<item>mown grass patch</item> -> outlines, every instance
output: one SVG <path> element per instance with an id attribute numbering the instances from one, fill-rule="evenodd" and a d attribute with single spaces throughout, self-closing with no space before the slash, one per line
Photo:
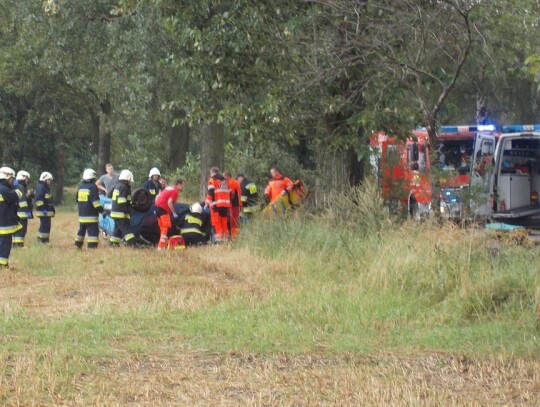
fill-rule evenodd
<path id="1" fill-rule="evenodd" d="M 203 368 L 199 364 L 214 363 L 217 370 L 226 367 L 207 355 L 223 355 L 226 365 L 243 376 L 240 396 L 223 389 L 218 382 L 212 383 L 213 401 L 219 400 L 218 388 L 230 403 L 253 400 L 257 394 L 271 402 L 270 393 L 258 394 L 247 381 L 250 364 L 236 364 L 235 355 L 250 355 L 267 361 L 256 364 L 257 373 L 269 383 L 278 376 L 265 377 L 264 366 L 282 358 L 304 367 L 293 374 L 319 374 L 325 379 L 313 405 L 325 404 L 335 394 L 338 400 L 380 400 L 351 382 L 349 396 L 329 387 L 335 386 L 333 361 L 345 355 L 406 355 L 413 358 L 425 354 L 466 355 L 478 360 L 505 359 L 527 360 L 533 365 L 539 353 L 539 248 L 504 242 L 482 229 L 463 229 L 450 225 L 378 222 L 376 234 L 357 230 L 357 225 L 328 216 L 294 216 L 272 222 L 256 220 L 244 227 L 240 239 L 232 244 L 161 253 L 152 250 L 109 249 L 104 244 L 96 251 L 74 249 L 73 239 L 77 226 L 75 213 L 61 211 L 53 221 L 53 235 L 50 247 L 35 244 L 35 223 L 31 225 L 27 249 L 15 251 L 11 257 L 15 270 L 3 272 L 3 284 L 0 288 L 0 367 L 7 389 L 0 394 L 5 404 L 38 399 L 47 404 L 122 404 L 145 400 L 175 400 L 181 388 L 189 394 L 197 393 L 180 385 L 187 375 Z M 395 385 L 407 390 L 394 400 L 419 400 L 420 394 L 428 394 L 433 403 L 465 400 L 439 386 L 433 393 L 414 387 L 399 371 L 400 359 L 388 371 Z M 347 362 L 338 369 L 343 376 L 372 381 L 384 394 L 383 382 L 373 382 L 376 371 Z M 305 357 L 331 361 L 318 371 L 299 362 Z M 296 400 L 295 392 L 310 398 L 297 387 L 290 387 L 281 401 Z M 166 370 L 174 376 L 169 385 L 158 386 L 155 378 L 163 379 Z M 150 393 L 141 393 L 126 383 L 127 377 Z M 187 360 L 190 365 L 183 371 L 170 363 Z M 520 376 L 521 385 L 526 386 L 528 376 Z M 150 379 L 150 385 L 142 385 L 141 378 Z M 533 400 L 536 390 L 527 388 Z M 488 249 L 496 242 L 497 252 Z M 125 390 L 108 386 L 125 386 Z"/>

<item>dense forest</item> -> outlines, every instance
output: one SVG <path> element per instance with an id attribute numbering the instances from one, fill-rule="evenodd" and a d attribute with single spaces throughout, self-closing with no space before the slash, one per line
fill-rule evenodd
<path id="1" fill-rule="evenodd" d="M 154 165 L 168 175 L 182 175 L 198 186 L 213 164 L 233 172 L 243 172 L 261 184 L 266 179 L 269 166 L 278 165 L 291 177 L 305 177 L 316 189 L 342 189 L 360 182 L 364 175 L 369 134 L 378 129 L 400 136 L 417 127 L 426 127 L 433 139 L 440 124 L 493 123 L 531 123 L 540 121 L 538 83 L 540 67 L 540 39 L 538 35 L 540 4 L 537 0 L 333 0 L 254 1 L 208 0 L 2 0 L 0 4 L 0 153 L 2 164 L 32 172 L 35 180 L 42 170 L 54 173 L 59 202 L 64 186 L 75 184 L 86 166 L 103 172 L 105 162 L 112 162 L 117 169 L 130 168 L 141 185 Z"/>

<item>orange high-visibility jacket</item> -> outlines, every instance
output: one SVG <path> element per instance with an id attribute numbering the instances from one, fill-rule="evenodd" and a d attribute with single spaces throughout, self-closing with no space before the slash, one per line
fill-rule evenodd
<path id="1" fill-rule="evenodd" d="M 209 178 L 208 185 L 208 191 L 206 200 L 208 204 L 212 207 L 223 208 L 231 208 L 231 191 L 227 182 L 220 174 L 214 176 Z"/>
<path id="2" fill-rule="evenodd" d="M 231 191 L 231 205 L 235 207 L 241 207 L 242 205 L 242 199 L 241 201 L 242 194 L 242 190 L 240 184 L 236 179 L 232 178 L 228 179 L 230 180 L 227 180 L 229 187 Z"/>
<path id="3" fill-rule="evenodd" d="M 270 180 L 265 190 L 265 193 L 269 198 L 272 203 L 282 195 L 283 191 L 289 192 L 293 189 L 294 185 L 290 179 L 279 174 L 274 179 Z"/>

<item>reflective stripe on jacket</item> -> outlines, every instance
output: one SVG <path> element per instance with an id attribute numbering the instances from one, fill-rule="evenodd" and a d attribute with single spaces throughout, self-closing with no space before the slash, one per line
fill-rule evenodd
<path id="1" fill-rule="evenodd" d="M 52 195 L 49 187 L 44 181 L 39 181 L 36 186 L 35 193 L 35 203 L 37 215 L 39 217 L 55 217 L 55 210 L 54 206 L 52 202 Z"/>
<path id="2" fill-rule="evenodd" d="M 103 212 L 103 207 L 100 201 L 98 189 L 93 181 L 83 180 L 80 184 L 76 194 L 76 201 L 78 205 L 79 223 L 98 223 L 98 214 Z"/>
<path id="3" fill-rule="evenodd" d="M 113 190 L 112 195 L 111 217 L 119 219 L 130 219 L 131 207 L 131 188 L 127 183 L 123 181 L 118 181 Z"/>
<path id="4" fill-rule="evenodd" d="M 226 180 L 224 179 L 222 175 L 219 174 L 209 178 L 208 185 L 207 202 L 211 207 L 224 208 L 231 208 L 231 191 Z"/>
<path id="5" fill-rule="evenodd" d="M 18 220 L 17 213 L 17 207 L 19 200 L 22 197 L 22 193 L 17 189 L 8 184 L 7 180 L 0 180 L 0 236 L 9 235 L 14 233 L 21 229 L 22 227 Z"/>

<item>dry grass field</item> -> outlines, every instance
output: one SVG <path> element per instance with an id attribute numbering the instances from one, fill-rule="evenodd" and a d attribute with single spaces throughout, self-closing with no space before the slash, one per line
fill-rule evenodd
<path id="1" fill-rule="evenodd" d="M 270 259 L 255 255 L 244 245 L 215 246 L 163 253 L 152 250 L 109 249 L 103 239 L 98 250 L 75 250 L 72 240 L 77 228 L 75 213 L 61 212 L 53 221 L 52 243 L 48 248 L 35 243 L 36 221 L 31 222 L 27 247 L 12 253 L 13 270 L 3 271 L 0 282 L 0 404 L 12 406 L 353 406 L 404 405 L 408 406 L 501 405 L 540 405 L 540 359 L 529 355 L 513 355 L 511 351 L 476 354 L 414 346 L 389 346 L 378 338 L 386 337 L 384 323 L 378 323 L 380 336 L 372 339 L 366 351 L 339 350 L 331 342 L 339 336 L 323 335 L 312 327 L 310 344 L 303 347 L 286 336 L 271 316 L 283 311 L 269 299 L 279 294 L 280 298 L 297 297 L 304 286 L 296 284 L 303 274 L 302 262 L 286 256 Z M 262 309 L 261 323 L 276 324 L 276 331 L 244 326 Z M 298 342 L 302 343 L 306 337 L 303 332 Z M 303 321 L 295 321 L 300 330 Z"/>

